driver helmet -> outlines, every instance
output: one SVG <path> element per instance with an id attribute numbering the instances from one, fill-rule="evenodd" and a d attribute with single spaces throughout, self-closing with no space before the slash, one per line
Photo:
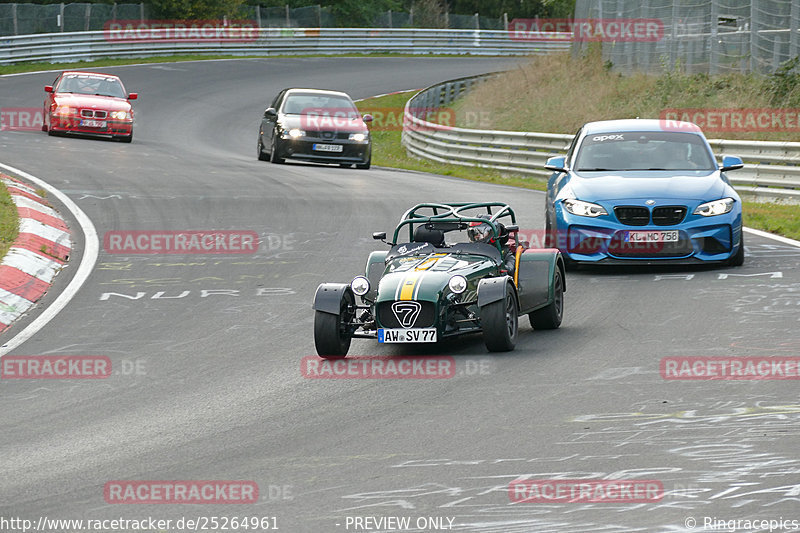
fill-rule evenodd
<path id="1" fill-rule="evenodd" d="M 490 224 L 485 222 L 476 222 L 470 222 L 470 226 L 467 231 L 469 239 L 473 242 L 481 242 L 494 245 L 495 243 L 494 235 Z M 508 243 L 509 237 L 509 233 L 501 222 L 497 221 L 495 223 L 498 233 L 498 237 L 501 245 L 504 246 Z M 491 219 L 491 215 L 486 213 L 478 214 L 478 218 Z"/>
<path id="2" fill-rule="evenodd" d="M 494 244 L 494 233 L 490 223 L 485 222 L 472 221 L 467 231 L 468 236 L 471 242 L 480 242 L 490 244 Z M 478 215 L 478 218 L 482 218 L 488 220 L 492 217 L 488 214 L 483 213 Z"/>

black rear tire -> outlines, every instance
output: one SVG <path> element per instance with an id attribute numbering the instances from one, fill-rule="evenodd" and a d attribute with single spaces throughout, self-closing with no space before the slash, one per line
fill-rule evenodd
<path id="1" fill-rule="evenodd" d="M 518 331 L 518 307 L 515 295 L 510 286 L 506 284 L 505 298 L 491 303 L 481 308 L 480 313 L 484 342 L 489 352 L 500 352 L 514 350 Z"/>
<path id="2" fill-rule="evenodd" d="M 560 270 L 556 267 L 554 283 L 554 300 L 548 306 L 532 312 L 528 314 L 531 325 L 534 329 L 557 329 L 561 324 L 563 316 L 563 307 L 564 301 L 563 296 L 563 292 L 564 285 Z"/>

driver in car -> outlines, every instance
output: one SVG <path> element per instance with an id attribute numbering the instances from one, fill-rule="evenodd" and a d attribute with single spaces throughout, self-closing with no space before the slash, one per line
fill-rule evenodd
<path id="1" fill-rule="evenodd" d="M 501 222 L 494 222 L 498 232 L 498 238 L 502 251 L 502 255 L 506 272 L 513 276 L 516 265 L 516 259 L 515 255 L 516 249 L 520 244 L 515 242 L 513 249 L 509 242 L 510 233 Z M 494 233 L 490 224 L 486 222 L 479 222 L 475 221 L 470 223 L 467 233 L 471 242 L 481 242 L 495 246 L 495 242 Z M 479 214 L 479 218 L 490 219 L 490 215 L 486 214 Z"/>

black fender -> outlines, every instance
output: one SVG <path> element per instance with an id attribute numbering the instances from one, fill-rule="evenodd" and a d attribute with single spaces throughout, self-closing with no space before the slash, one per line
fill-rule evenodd
<path id="1" fill-rule="evenodd" d="M 354 296 L 349 284 L 337 283 L 323 283 L 318 286 L 314 297 L 314 301 L 312 306 L 314 310 L 322 312 L 336 315 L 340 314 L 342 299 L 350 292 L 351 302 Z"/>
<path id="2" fill-rule="evenodd" d="M 503 299 L 505 298 L 505 290 L 507 285 L 511 286 L 513 292 L 519 309 L 519 299 L 516 288 L 511 277 L 507 275 L 498 277 L 484 278 L 479 281 L 477 289 L 478 305 L 479 308 Z"/>

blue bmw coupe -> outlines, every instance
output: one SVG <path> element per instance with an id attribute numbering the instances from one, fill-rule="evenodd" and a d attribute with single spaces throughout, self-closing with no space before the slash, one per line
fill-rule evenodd
<path id="1" fill-rule="evenodd" d="M 744 260 L 741 201 L 724 172 L 742 168 L 742 159 L 726 155 L 720 167 L 699 127 L 691 123 L 641 119 L 588 122 L 576 134 L 565 157 L 551 157 L 544 168 L 554 171 L 548 181 L 546 204 L 546 232 L 550 246 L 557 247 L 570 263 L 607 264 L 721 263 L 731 266 L 741 266 Z"/>

